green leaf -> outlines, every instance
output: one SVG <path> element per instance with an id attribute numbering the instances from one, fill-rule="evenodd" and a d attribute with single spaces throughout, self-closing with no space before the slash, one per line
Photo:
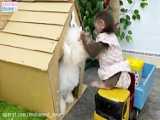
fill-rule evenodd
<path id="1" fill-rule="evenodd" d="M 134 12 L 135 15 L 139 14 L 139 10 L 137 9 L 135 9 Z"/>
<path id="2" fill-rule="evenodd" d="M 125 28 L 125 31 L 130 23 L 130 21 L 124 18 L 122 18 L 121 17 L 120 22 L 122 25 L 124 30 Z"/>
<path id="3" fill-rule="evenodd" d="M 126 30 L 128 26 L 127 24 L 124 24 L 123 29 Z"/>
<path id="4" fill-rule="evenodd" d="M 116 33 L 117 37 L 121 38 L 120 37 L 120 31 L 119 29 Z"/>
<path id="5" fill-rule="evenodd" d="M 81 6 L 82 5 L 88 4 L 86 3 L 89 1 L 85 0 L 81 0 L 81 4 L 82 2 Z"/>
<path id="6" fill-rule="evenodd" d="M 97 3 L 97 1 L 96 0 L 92 0 L 91 4 L 92 2 L 92 9 L 94 9 L 96 7 Z"/>
<path id="7" fill-rule="evenodd" d="M 98 11 L 102 11 L 104 9 L 103 4 L 103 2 L 102 1 L 98 1 L 97 4 Z"/>
<path id="8" fill-rule="evenodd" d="M 125 23 L 126 20 L 124 18 L 120 18 L 120 23 Z"/>
<path id="9" fill-rule="evenodd" d="M 128 26 L 132 24 L 132 22 L 130 21 L 128 21 Z"/>
<path id="10" fill-rule="evenodd" d="M 92 12 L 92 6 L 91 2 L 87 2 L 86 7 L 85 8 L 90 12 Z"/>
<path id="11" fill-rule="evenodd" d="M 131 25 L 131 21 L 127 19 L 126 20 L 125 25 L 126 23 L 127 27 L 130 25 Z"/>
<path id="12" fill-rule="evenodd" d="M 88 26 L 88 20 L 86 16 L 84 16 L 83 22 L 85 27 Z"/>
<path id="13" fill-rule="evenodd" d="M 144 2 L 143 2 L 140 4 L 141 8 L 146 8 L 144 7 L 148 6 L 148 3 Z"/>
<path id="14" fill-rule="evenodd" d="M 137 15 L 137 19 L 140 20 L 141 19 L 140 15 Z"/>
<path id="15" fill-rule="evenodd" d="M 122 12 L 126 12 L 126 9 L 125 8 L 121 8 L 120 11 Z"/>
<path id="16" fill-rule="evenodd" d="M 125 37 L 125 33 L 123 31 L 121 34 L 121 39 L 124 39 Z"/>
<path id="17" fill-rule="evenodd" d="M 130 20 L 130 16 L 128 15 L 126 15 L 126 19 L 129 20 Z"/>
<path id="18" fill-rule="evenodd" d="M 127 0 L 128 3 L 131 4 L 134 2 L 131 0 Z"/>
<path id="19" fill-rule="evenodd" d="M 123 8 L 119 9 L 121 10 L 121 12 L 125 13 L 129 10 L 124 8 Z"/>
<path id="20" fill-rule="evenodd" d="M 132 36 L 128 35 L 127 34 L 126 39 L 129 43 L 130 42 L 132 41 Z"/>
<path id="21" fill-rule="evenodd" d="M 89 17 L 89 11 L 86 11 L 85 14 L 86 17 Z"/>
<path id="22" fill-rule="evenodd" d="M 87 22 L 88 20 L 88 25 L 90 28 L 91 30 L 92 24 L 92 18 L 88 18 Z"/>
<path id="23" fill-rule="evenodd" d="M 87 17 L 85 15 L 83 18 L 83 21 L 86 21 L 87 19 Z"/>
<path id="24" fill-rule="evenodd" d="M 123 1 L 121 0 L 120 1 L 120 5 L 122 6 L 123 5 Z"/>
<path id="25" fill-rule="evenodd" d="M 129 29 L 128 34 L 130 34 L 131 36 L 132 32 L 131 29 L 130 31 Z"/>
<path id="26" fill-rule="evenodd" d="M 136 20 L 136 15 L 132 15 L 132 19 L 135 20 Z"/>
<path id="27" fill-rule="evenodd" d="M 90 34 L 91 31 L 89 26 L 88 26 L 86 27 L 85 28 L 85 32 L 89 32 Z"/>

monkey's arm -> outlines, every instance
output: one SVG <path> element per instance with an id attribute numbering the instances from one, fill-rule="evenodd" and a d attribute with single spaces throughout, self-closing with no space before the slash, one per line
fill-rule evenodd
<path id="1" fill-rule="evenodd" d="M 87 43 L 87 41 L 88 40 L 82 39 L 84 46 L 85 49 L 91 57 L 95 57 L 104 49 L 105 49 L 109 47 L 108 44 L 104 44 L 100 42 L 92 42 L 94 41 Z"/>

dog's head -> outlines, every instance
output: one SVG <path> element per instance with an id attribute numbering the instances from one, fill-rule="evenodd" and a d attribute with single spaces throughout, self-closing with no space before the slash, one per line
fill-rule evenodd
<path id="1" fill-rule="evenodd" d="M 67 60 L 68 62 L 72 62 L 72 64 L 76 64 L 74 65 L 80 64 L 86 60 L 88 56 L 88 55 L 85 49 L 84 48 L 82 41 L 81 39 L 80 41 L 80 34 L 82 30 L 82 28 L 81 27 L 73 26 L 74 27 L 70 27 L 68 31 L 68 33 L 66 39 L 64 43 L 64 60 Z"/>
<path id="2" fill-rule="evenodd" d="M 82 29 L 82 28 L 83 27 L 79 26 L 78 25 L 75 18 L 75 14 L 76 13 L 72 12 L 72 18 L 70 22 L 70 26 L 67 32 L 67 35 L 65 39 L 64 46 L 64 54 L 63 58 L 64 62 L 69 63 L 71 63 L 75 65 L 81 64 L 81 62 L 85 61 L 88 56 L 87 52 L 85 50 L 83 44 L 81 39 L 80 41 L 80 36 Z"/>

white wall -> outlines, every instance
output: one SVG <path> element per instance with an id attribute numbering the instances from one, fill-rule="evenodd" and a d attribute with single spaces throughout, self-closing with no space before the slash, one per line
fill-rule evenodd
<path id="1" fill-rule="evenodd" d="M 149 6 L 144 9 L 145 10 L 140 10 L 141 16 L 141 20 L 136 22 L 135 23 L 131 25 L 131 29 L 133 33 L 133 42 L 129 44 L 124 42 L 122 43 L 121 44 L 122 48 L 126 50 L 136 51 L 138 52 L 158 54 L 160 55 L 160 0 L 149 0 Z M 123 0 L 124 2 L 127 0 Z M 137 7 L 137 5 L 134 6 Z M 135 0 L 138 1 L 140 0 Z M 136 3 L 138 3 L 137 1 Z"/>

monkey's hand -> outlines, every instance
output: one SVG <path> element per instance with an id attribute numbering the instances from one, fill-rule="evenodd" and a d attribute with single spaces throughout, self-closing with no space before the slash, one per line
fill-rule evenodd
<path id="1" fill-rule="evenodd" d="M 80 39 L 83 41 L 84 40 L 86 40 L 86 34 L 83 30 L 80 35 Z"/>

